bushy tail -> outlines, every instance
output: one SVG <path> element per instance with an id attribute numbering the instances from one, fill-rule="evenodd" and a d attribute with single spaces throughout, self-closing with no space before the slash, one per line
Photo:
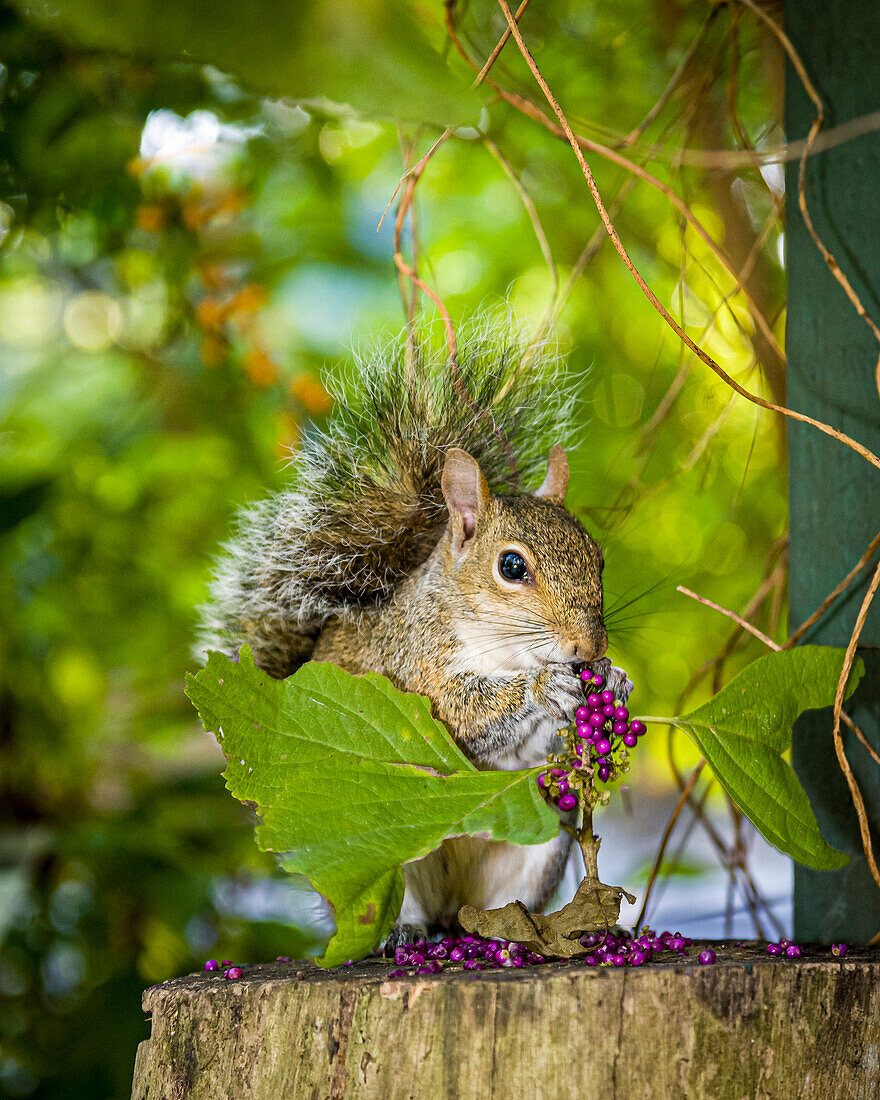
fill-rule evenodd
<path id="1" fill-rule="evenodd" d="M 462 336 L 455 365 L 424 336 L 408 349 L 404 339 L 359 358 L 350 379 L 335 389 L 336 409 L 328 429 L 310 434 L 292 464 L 296 474 L 291 487 L 243 511 L 217 565 L 208 602 L 202 609 L 199 653 L 216 648 L 234 657 L 243 641 L 251 644 L 258 665 L 277 678 L 289 675 L 309 656 L 322 625 L 331 616 L 383 602 L 410 572 L 427 559 L 442 534 L 448 516 L 439 484 L 444 455 L 449 446 L 461 447 L 479 461 L 494 492 L 516 492 L 539 484 L 551 445 L 567 442 L 572 402 L 557 356 L 545 347 L 527 351 L 521 342 L 482 332 Z"/>

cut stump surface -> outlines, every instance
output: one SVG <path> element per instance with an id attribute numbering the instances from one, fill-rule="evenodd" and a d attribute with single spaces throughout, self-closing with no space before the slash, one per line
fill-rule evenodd
<path id="1" fill-rule="evenodd" d="M 145 991 L 143 1008 L 152 1015 L 152 1036 L 139 1046 L 135 1069 L 132 1100 L 344 1100 L 441 1100 L 617 1097 L 623 1100 L 839 1099 L 880 1097 L 880 952 L 863 950 L 835 960 L 824 947 L 795 962 L 769 959 L 760 948 L 714 944 L 719 962 L 705 967 L 696 962 L 703 945 L 694 944 L 686 958 L 675 957 L 638 968 L 585 967 L 581 961 L 565 961 L 521 970 L 445 971 L 441 974 L 388 978 L 393 966 L 375 959 L 329 972 L 303 962 L 244 967 L 237 982 L 204 973 L 176 979 Z"/>

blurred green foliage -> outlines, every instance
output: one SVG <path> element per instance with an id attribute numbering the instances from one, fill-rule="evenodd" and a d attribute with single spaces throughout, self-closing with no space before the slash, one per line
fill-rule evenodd
<path id="1" fill-rule="evenodd" d="M 254 845 L 246 815 L 222 787 L 220 750 L 201 732 L 182 690 L 196 614 L 213 554 L 236 506 L 283 482 L 283 455 L 330 406 L 319 372 L 346 366 L 352 344 L 404 322 L 392 256 L 392 217 L 375 229 L 403 171 L 402 146 L 421 156 L 440 133 L 437 125 L 414 126 L 413 106 L 425 99 L 423 122 L 458 121 L 466 69 L 455 59 L 446 84 L 438 51 L 444 51 L 441 5 L 421 5 L 398 26 L 397 4 L 374 5 L 358 36 L 342 35 L 329 65 L 325 24 L 340 9 L 311 5 L 312 31 L 287 49 L 285 28 L 249 7 L 172 4 L 181 17 L 138 38 L 137 57 L 123 56 L 146 8 L 73 3 L 0 7 L 0 235 L 0 616 L 0 1088 L 15 1096 L 127 1097 L 135 1043 L 147 1034 L 138 1003 L 142 986 L 198 966 L 209 954 L 249 961 L 307 950 L 315 931 L 283 927 L 278 903 L 259 893 L 281 877 Z M 729 623 L 674 592 L 677 582 L 740 609 L 781 556 L 786 522 L 784 460 L 777 426 L 685 357 L 607 245 L 602 245 L 564 303 L 554 329 L 582 383 L 584 425 L 569 500 L 604 543 L 612 655 L 632 672 L 640 709 L 671 714 L 692 673 L 725 644 Z M 509 306 L 527 328 L 545 313 L 554 284 L 517 188 L 532 195 L 563 285 L 599 221 L 569 148 L 487 92 L 470 122 L 437 151 L 416 191 L 421 272 L 457 316 Z M 669 180 L 733 257 L 755 251 L 757 290 L 777 334 L 784 286 L 772 190 L 755 168 L 713 173 L 683 169 L 674 150 L 736 145 L 737 125 L 763 142 L 775 141 L 775 60 L 756 25 L 733 28 L 727 14 L 716 19 L 679 87 L 631 156 L 659 147 L 650 168 Z M 583 133 L 611 144 L 634 128 L 659 96 L 706 15 L 698 5 L 630 0 L 612 5 L 562 1 L 530 10 L 522 25 L 551 83 Z M 764 393 L 767 359 L 736 283 L 660 193 L 642 184 L 623 195 L 616 221 L 639 267 L 662 298 L 737 378 Z M 480 0 L 459 10 L 463 44 L 481 64 L 504 29 L 497 6 Z M 493 71 L 502 85 L 533 95 L 529 74 L 509 45 Z M 632 781 L 646 792 L 669 784 L 661 738 Z M 594 159 L 598 185 L 611 201 L 627 180 L 626 170 Z M 785 618 L 780 582 L 758 618 L 771 634 Z M 730 672 L 761 650 L 750 640 L 731 648 Z M 481 139 L 488 133 L 516 176 L 513 182 Z"/>

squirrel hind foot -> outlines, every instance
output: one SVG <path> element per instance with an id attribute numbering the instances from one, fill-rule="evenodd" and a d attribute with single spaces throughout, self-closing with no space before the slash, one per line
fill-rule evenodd
<path id="1" fill-rule="evenodd" d="M 396 923 L 383 947 L 383 954 L 387 957 L 393 957 L 397 948 L 407 944 L 411 944 L 420 939 L 428 940 L 428 931 L 424 926 L 409 924 Z"/>

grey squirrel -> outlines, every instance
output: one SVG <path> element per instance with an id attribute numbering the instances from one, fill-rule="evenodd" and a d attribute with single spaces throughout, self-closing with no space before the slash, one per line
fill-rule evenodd
<path id="1" fill-rule="evenodd" d="M 333 661 L 354 674 L 370 670 L 386 675 L 399 689 L 425 695 L 460 747 L 480 769 L 528 768 L 544 762 L 558 726 L 569 720 L 583 693 L 576 671 L 585 664 L 603 672 L 620 698 L 632 687 L 605 657 L 601 549 L 563 505 L 570 471 L 560 441 L 570 435 L 572 402 L 555 355 L 481 333 L 461 341 L 455 361 L 412 335 L 361 360 L 353 382 L 337 393 L 337 409 L 328 429 L 311 433 L 294 460 L 294 485 L 243 512 L 218 564 L 202 616 L 200 650 L 216 649 L 235 659 L 243 642 L 251 645 L 257 665 L 276 678 L 287 677 L 308 659 Z M 515 899 L 538 911 L 556 891 L 572 842 L 563 830 L 547 844 L 523 847 L 476 837 L 450 838 L 434 853 L 405 867 L 406 895 L 391 944 L 453 925 L 461 904 L 493 909 Z"/>

